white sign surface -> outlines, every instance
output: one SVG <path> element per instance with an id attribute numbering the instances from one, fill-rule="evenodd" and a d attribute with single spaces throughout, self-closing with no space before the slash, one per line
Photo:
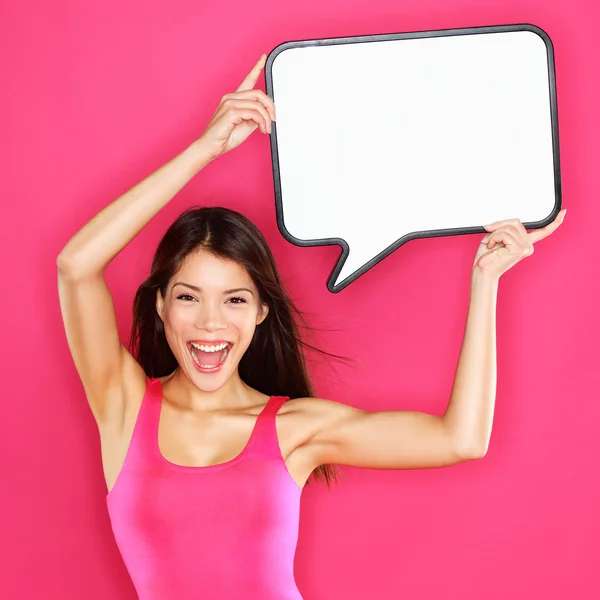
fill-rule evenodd
<path id="1" fill-rule="evenodd" d="M 288 42 L 276 47 L 268 57 L 266 68 L 267 93 L 274 99 L 278 113 L 271 140 L 278 223 L 287 240 L 299 245 L 340 244 L 343 252 L 327 283 L 331 292 L 338 292 L 394 250 L 413 238 L 483 232 L 483 224 L 516 216 L 529 228 L 543 227 L 560 211 L 561 199 L 553 45 L 545 32 L 533 25 L 500 26 Z"/>

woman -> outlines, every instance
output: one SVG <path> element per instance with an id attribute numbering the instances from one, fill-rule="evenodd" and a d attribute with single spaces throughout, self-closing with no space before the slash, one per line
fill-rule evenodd
<path id="1" fill-rule="evenodd" d="M 103 466 L 108 488 L 107 503 L 115 538 L 141 600 L 214 598 L 301 599 L 293 574 L 301 490 L 311 474 L 330 482 L 336 476 L 335 465 L 342 464 L 377 469 L 441 467 L 484 455 L 490 435 L 495 391 L 495 303 L 499 276 L 534 249 L 532 243 L 548 235 L 561 223 L 563 214 L 547 227 L 528 233 L 517 219 L 493 223 L 477 251 L 472 272 L 472 292 L 464 341 L 450 402 L 443 418 L 414 411 L 369 412 L 313 396 L 294 317 L 299 315 L 282 286 L 271 251 L 258 229 L 239 213 L 218 207 L 187 210 L 174 222 L 158 246 L 148 279 L 138 288 L 134 303 L 132 354 L 120 343 L 112 300 L 102 274 L 109 263 L 198 171 L 219 156 L 241 144 L 257 127 L 267 135 L 276 116 L 272 99 L 254 87 L 267 59 L 265 54 L 235 92 L 224 96 L 203 134 L 183 152 L 97 214 L 67 244 L 57 259 L 60 302 L 69 346 L 101 435 Z"/>

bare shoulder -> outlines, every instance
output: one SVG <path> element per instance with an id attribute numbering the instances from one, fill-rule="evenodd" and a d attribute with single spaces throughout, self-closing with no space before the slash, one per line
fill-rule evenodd
<path id="1" fill-rule="evenodd" d="M 282 412 L 291 416 L 290 421 L 293 427 L 301 433 L 301 445 L 308 445 L 321 430 L 334 426 L 338 423 L 367 412 L 346 404 L 328 399 L 315 397 L 299 397 L 287 401 L 282 408 Z"/>

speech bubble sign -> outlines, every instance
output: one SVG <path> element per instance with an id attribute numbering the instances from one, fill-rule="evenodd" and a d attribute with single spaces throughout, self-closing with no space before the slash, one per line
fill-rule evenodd
<path id="1" fill-rule="evenodd" d="M 531 24 L 510 25 L 283 42 L 269 54 L 265 67 L 267 93 L 276 104 L 277 120 L 272 126 L 271 145 L 278 228 L 286 239 L 299 246 L 339 244 L 343 251 L 326 284 L 330 292 L 338 292 L 407 241 L 417 238 L 485 232 L 484 224 L 507 218 L 519 218 L 528 229 L 541 228 L 552 221 L 562 206 L 553 43 L 543 30 Z"/>

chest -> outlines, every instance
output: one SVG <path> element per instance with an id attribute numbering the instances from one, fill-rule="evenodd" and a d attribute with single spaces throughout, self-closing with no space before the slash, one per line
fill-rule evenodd
<path id="1" fill-rule="evenodd" d="M 154 452 L 157 460 L 177 470 L 216 470 L 221 466 L 237 461 L 247 448 L 250 441 L 257 439 L 257 415 L 229 415 L 206 417 L 190 416 L 162 407 L 155 433 L 145 440 L 148 450 Z M 312 433 L 307 416 L 301 405 L 289 399 L 274 418 L 275 438 L 287 472 L 299 488 L 303 488 L 308 478 L 316 466 L 307 443 Z M 126 422 L 122 431 L 106 430 L 101 432 L 102 458 L 103 468 L 108 490 L 112 490 L 123 468 L 132 440 L 134 422 Z"/>

